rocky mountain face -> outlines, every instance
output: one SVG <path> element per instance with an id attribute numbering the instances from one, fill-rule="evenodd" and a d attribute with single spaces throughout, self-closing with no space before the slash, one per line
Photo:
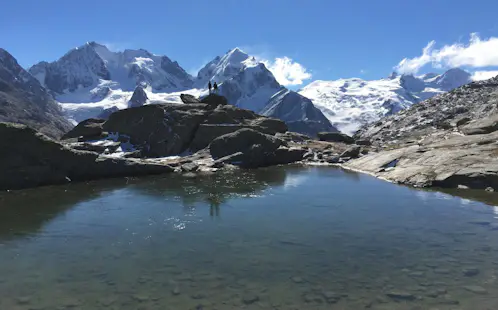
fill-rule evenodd
<path id="1" fill-rule="evenodd" d="M 30 73 L 38 79 L 54 96 L 60 103 L 68 117 L 76 122 L 98 116 L 108 116 L 108 111 L 146 104 L 172 102 L 179 102 L 179 94 L 183 93 L 201 97 L 207 95 L 207 85 L 209 81 L 219 84 L 219 94 L 225 96 L 230 104 L 259 113 L 268 105 L 271 98 L 271 105 L 275 106 L 287 96 L 274 96 L 282 92 L 293 93 L 277 82 L 275 78 L 265 65 L 237 48 L 231 50 L 221 57 L 217 57 L 200 70 L 195 79 L 189 75 L 175 62 L 164 56 L 154 55 L 145 50 L 126 50 L 122 52 L 111 52 L 105 46 L 92 42 L 70 51 L 57 61 L 52 63 L 42 62 L 29 69 Z M 335 130 L 319 110 L 299 108 L 313 104 L 303 96 L 293 96 L 293 102 L 299 107 L 294 110 L 291 117 L 283 120 L 291 122 L 299 121 L 299 125 L 290 125 L 293 129 L 309 134 L 316 135 L 318 129 L 326 129 Z M 288 107 L 290 100 L 279 103 Z M 271 115 L 275 117 L 281 117 L 276 114 Z M 290 109 L 286 107 L 279 110 Z"/>
<path id="2" fill-rule="evenodd" d="M 393 74 L 387 78 L 379 80 L 368 81 L 357 78 L 332 81 L 314 81 L 298 92 L 302 95 L 311 99 L 315 106 L 321 110 L 334 126 L 345 133 L 352 134 L 363 125 L 374 122 L 387 115 L 391 115 L 409 107 L 414 104 L 471 82 L 471 76 L 468 72 L 454 68 L 440 75 L 430 73 L 422 76 L 404 75 Z"/>
<path id="3" fill-rule="evenodd" d="M 336 132 L 338 131 L 323 114 L 319 109 L 314 106 L 310 99 L 304 97 L 297 93 L 284 88 L 271 97 L 270 101 L 267 104 L 260 112 L 263 115 L 280 119 L 285 121 L 290 130 L 296 132 L 303 133 L 315 138 L 318 132 Z"/>
<path id="4" fill-rule="evenodd" d="M 347 163 L 346 167 L 367 172 L 385 179 L 416 186 L 429 186 L 485 189 L 489 191 L 498 190 L 498 146 L 496 142 L 498 137 L 498 76 L 489 80 L 473 82 L 422 102 L 398 113 L 384 118 L 372 125 L 366 125 L 359 130 L 355 138 L 371 140 L 377 151 L 361 158 Z"/>
<path id="5" fill-rule="evenodd" d="M 25 124 L 42 132 L 52 137 L 58 138 L 72 126 L 65 118 L 59 106 L 58 105 L 36 79 L 21 67 L 13 56 L 3 49 L 0 48 L 0 122 L 9 122 Z"/>

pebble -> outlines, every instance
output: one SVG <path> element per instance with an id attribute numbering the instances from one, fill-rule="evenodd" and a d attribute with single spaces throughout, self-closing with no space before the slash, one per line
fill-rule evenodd
<path id="1" fill-rule="evenodd" d="M 491 187 L 487 187 L 485 190 L 488 192 L 494 192 L 494 189 Z"/>
<path id="2" fill-rule="evenodd" d="M 462 270 L 463 275 L 469 277 L 475 276 L 479 274 L 479 269 L 474 267 L 470 267 Z"/>
<path id="3" fill-rule="evenodd" d="M 141 294 L 136 294 L 132 295 L 132 298 L 137 301 L 141 302 L 145 302 L 149 300 L 149 297 L 145 295 Z"/>
<path id="4" fill-rule="evenodd" d="M 18 304 L 22 305 L 29 304 L 31 302 L 31 298 L 27 296 L 22 296 L 24 297 L 18 297 L 16 300 Z"/>
<path id="5" fill-rule="evenodd" d="M 180 294 L 180 290 L 179 287 L 176 287 L 172 289 L 171 293 L 176 296 Z"/>
<path id="6" fill-rule="evenodd" d="M 412 294 L 407 292 L 397 291 L 392 291 L 385 294 L 392 299 L 399 300 L 414 300 L 417 298 Z"/>
<path id="7" fill-rule="evenodd" d="M 488 291 L 484 288 L 480 286 L 474 285 L 470 285 L 468 286 L 464 286 L 463 288 L 468 291 L 477 294 L 486 294 L 487 292 Z"/>
<path id="8" fill-rule="evenodd" d="M 316 302 L 318 303 L 322 303 L 323 301 L 321 297 L 315 294 L 311 293 L 305 293 L 303 296 L 304 301 L 308 303 Z"/>
<path id="9" fill-rule="evenodd" d="M 294 276 L 295 277 L 291 277 L 291 280 L 295 283 L 303 283 L 304 281 L 304 279 L 300 277 Z"/>
<path id="10" fill-rule="evenodd" d="M 259 296 L 255 295 L 247 295 L 242 298 L 243 303 L 247 305 L 252 304 L 258 301 L 259 301 Z"/>
<path id="11" fill-rule="evenodd" d="M 449 274 L 450 272 L 450 270 L 442 268 L 438 268 L 434 269 L 434 272 L 437 274 Z"/>
<path id="12" fill-rule="evenodd" d="M 425 274 L 424 273 L 419 271 L 414 271 L 416 272 L 412 272 L 408 274 L 409 276 L 414 277 L 421 277 Z"/>
<path id="13" fill-rule="evenodd" d="M 205 298 L 205 294 L 199 293 L 197 293 L 190 296 L 194 299 L 201 299 Z"/>
<path id="14" fill-rule="evenodd" d="M 331 304 L 336 303 L 340 300 L 341 296 L 333 292 L 329 291 L 324 291 L 326 292 L 322 292 L 322 296 L 326 299 L 327 303 Z"/>

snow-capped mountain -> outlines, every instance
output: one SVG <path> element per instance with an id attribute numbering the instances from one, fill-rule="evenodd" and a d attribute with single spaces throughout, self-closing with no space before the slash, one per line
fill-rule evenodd
<path id="1" fill-rule="evenodd" d="M 103 45 L 91 41 L 80 47 L 71 50 L 58 60 L 52 63 L 40 62 L 29 69 L 30 73 L 53 94 L 70 118 L 79 121 L 97 115 L 105 109 L 115 106 L 119 108 L 126 108 L 135 88 L 139 85 L 152 93 L 164 93 L 193 88 L 193 78 L 175 62 L 164 56 L 155 55 L 143 49 L 135 50 L 128 49 L 121 52 L 113 52 Z"/>
<path id="2" fill-rule="evenodd" d="M 368 81 L 357 78 L 343 79 L 332 81 L 314 81 L 298 92 L 302 95 L 311 99 L 315 106 L 320 109 L 331 122 L 335 126 L 344 133 L 352 134 L 364 124 L 374 122 L 386 115 L 393 114 L 414 104 L 471 82 L 471 76 L 468 72 L 454 67 L 441 75 L 430 73 L 420 76 L 391 74 L 388 78 L 377 80 Z"/>
<path id="3" fill-rule="evenodd" d="M 24 124 L 32 127 L 52 137 L 59 137 L 72 127 L 65 118 L 60 108 L 47 91 L 35 78 L 21 67 L 13 56 L 0 47 L 0 122 L 11 122 Z"/>
<path id="4" fill-rule="evenodd" d="M 126 50 L 122 52 L 111 52 L 105 46 L 92 42 L 70 51 L 60 59 L 52 63 L 42 62 L 30 68 L 30 73 L 38 79 L 54 96 L 71 119 L 78 122 L 91 117 L 108 116 L 110 111 L 146 104 L 166 102 L 180 102 L 180 94 L 185 93 L 200 97 L 208 94 L 207 85 L 209 81 L 219 84 L 219 93 L 225 96 L 230 104 L 260 113 L 271 101 L 271 105 L 275 106 L 282 102 L 286 110 L 290 101 L 288 96 L 274 96 L 283 92 L 287 95 L 294 94 L 292 101 L 298 106 L 308 106 L 312 102 L 280 85 L 265 65 L 237 48 L 228 51 L 225 55 L 215 58 L 199 71 L 196 78 L 191 77 L 175 62 L 164 56 L 157 56 L 145 50 Z M 316 134 L 316 128 L 335 130 L 319 110 L 309 114 L 310 109 L 297 108 L 292 114 L 272 115 L 286 121 L 301 121 L 300 128 L 304 128 L 308 122 L 310 127 L 305 130 L 308 134 Z M 283 109 L 273 109 L 278 112 Z"/>

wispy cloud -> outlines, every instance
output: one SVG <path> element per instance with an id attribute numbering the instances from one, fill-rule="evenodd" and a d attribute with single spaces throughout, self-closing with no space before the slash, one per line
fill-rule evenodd
<path id="1" fill-rule="evenodd" d="M 475 81 L 485 80 L 498 76 L 498 70 L 493 71 L 493 70 L 491 71 L 475 71 L 472 76 L 472 79 Z"/>
<path id="2" fill-rule="evenodd" d="M 360 74 L 365 74 L 368 72 L 366 70 L 362 69 L 360 70 Z"/>
<path id="3" fill-rule="evenodd" d="M 449 45 L 445 45 L 439 49 L 435 48 L 437 41 L 431 41 L 424 47 L 420 56 L 412 58 L 404 58 L 394 69 L 401 73 L 417 73 L 423 67 L 430 64 L 435 68 L 452 67 L 462 67 L 481 68 L 493 66 L 498 66 L 498 37 L 492 37 L 485 39 L 481 39 L 477 33 L 471 33 L 468 44 L 460 43 L 456 43 Z"/>
<path id="4" fill-rule="evenodd" d="M 283 57 L 276 57 L 273 61 L 265 60 L 261 60 L 273 74 L 276 80 L 281 84 L 285 86 L 300 85 L 306 80 L 311 79 L 312 75 L 311 72 L 302 65 L 292 60 L 291 58 L 285 56 Z"/>

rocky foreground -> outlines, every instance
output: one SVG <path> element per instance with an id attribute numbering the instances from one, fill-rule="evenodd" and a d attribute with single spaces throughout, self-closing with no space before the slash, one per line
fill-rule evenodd
<path id="1" fill-rule="evenodd" d="M 183 104 L 170 103 L 148 105 L 121 110 L 109 115 L 108 119 L 89 119 L 82 122 L 64 135 L 61 141 L 56 141 L 24 125 L 0 123 L 0 131 L 2 152 L 0 156 L 0 168 L 3 172 L 0 177 L 0 189 L 14 189 L 102 178 L 167 173 L 211 173 L 220 169 L 253 168 L 298 162 L 331 163 L 343 162 L 367 152 L 365 146 L 349 146 L 355 140 L 344 140 L 344 135 L 337 133 L 324 134 L 321 138 L 329 141 L 318 141 L 301 134 L 290 132 L 283 121 L 258 115 L 251 111 L 228 105 L 224 97 L 213 95 L 201 100 L 188 96 L 182 96 Z"/>
<path id="2" fill-rule="evenodd" d="M 418 104 L 393 116 L 387 117 L 373 125 L 363 127 L 354 138 L 372 141 L 374 152 L 344 164 L 344 167 L 368 173 L 394 182 L 423 187 L 435 186 L 440 187 L 484 189 L 491 191 L 498 190 L 498 77 L 485 81 L 475 82 L 458 88 L 448 93 L 440 95 Z"/>

